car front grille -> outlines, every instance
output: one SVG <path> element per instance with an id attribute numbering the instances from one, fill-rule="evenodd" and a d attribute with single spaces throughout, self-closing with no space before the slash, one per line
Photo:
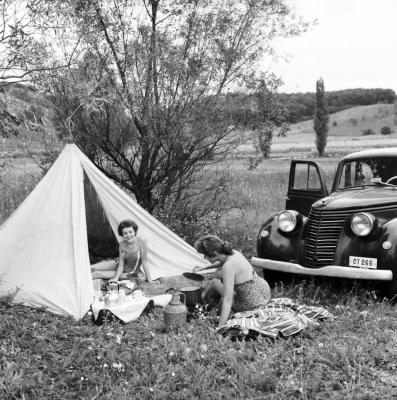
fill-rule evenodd
<path id="1" fill-rule="evenodd" d="M 382 206 L 337 210 L 324 210 L 321 208 L 312 208 L 309 215 L 306 228 L 307 230 L 303 256 L 304 258 L 304 267 L 315 268 L 333 264 L 335 252 L 341 231 L 346 220 L 349 216 L 358 212 L 373 212 L 390 209 L 396 209 L 396 205 Z"/>

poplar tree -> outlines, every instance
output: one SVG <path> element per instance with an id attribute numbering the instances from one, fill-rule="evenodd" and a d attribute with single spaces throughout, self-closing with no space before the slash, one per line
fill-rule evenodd
<path id="1" fill-rule="evenodd" d="M 316 83 L 316 106 L 314 116 L 314 130 L 316 134 L 315 144 L 319 155 L 323 155 L 326 147 L 329 127 L 328 126 L 329 119 L 329 115 L 325 93 L 324 86 L 324 82 L 322 78 L 319 78 Z"/>

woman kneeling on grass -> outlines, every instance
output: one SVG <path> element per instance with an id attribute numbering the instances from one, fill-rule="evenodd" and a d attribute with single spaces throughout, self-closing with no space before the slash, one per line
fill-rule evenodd
<path id="1" fill-rule="evenodd" d="M 219 268 L 214 274 L 214 279 L 206 289 L 203 294 L 204 301 L 207 301 L 215 295 L 219 295 L 223 297 L 219 327 L 225 325 L 229 317 L 232 307 L 235 312 L 249 311 L 267 304 L 271 298 L 270 288 L 267 282 L 256 274 L 252 266 L 246 258 L 239 252 L 233 249 L 230 243 L 222 241 L 219 237 L 212 235 L 206 235 L 197 240 L 195 244 L 195 249 L 200 253 L 213 265 L 218 262 Z"/>
<path id="2" fill-rule="evenodd" d="M 105 260 L 91 266 L 92 278 L 95 279 L 108 279 L 113 281 L 117 281 L 120 279 L 130 279 L 145 280 L 145 278 L 140 270 L 142 266 L 146 276 L 146 281 L 152 282 L 150 272 L 147 266 L 147 245 L 146 240 L 136 236 L 138 229 L 137 224 L 131 220 L 123 220 L 118 227 L 118 233 L 125 239 L 119 243 L 119 259 Z"/>

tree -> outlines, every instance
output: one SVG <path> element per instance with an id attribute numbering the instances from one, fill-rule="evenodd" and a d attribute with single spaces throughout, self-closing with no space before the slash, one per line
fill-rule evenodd
<path id="1" fill-rule="evenodd" d="M 202 179 L 205 166 L 221 159 L 238 138 L 226 104 L 227 92 L 238 87 L 255 92 L 259 82 L 273 80 L 272 76 L 261 73 L 258 67 L 264 56 L 273 54 L 272 41 L 278 36 L 296 35 L 306 29 L 307 25 L 292 15 L 284 0 L 233 1 L 228 0 L 120 0 L 116 2 L 105 0 L 76 0 L 69 2 L 58 0 L 29 0 L 28 5 L 32 20 L 46 32 L 46 52 L 51 55 L 51 70 L 36 71 L 31 76 L 35 83 L 50 95 L 59 112 L 60 120 L 64 121 L 64 133 L 71 136 L 103 172 L 134 194 L 140 204 L 150 211 L 161 210 L 176 212 L 176 205 L 187 204 L 196 196 L 200 196 L 213 206 L 213 196 L 224 186 L 215 179 Z"/>
<path id="2" fill-rule="evenodd" d="M 321 77 L 316 83 L 316 105 L 314 117 L 314 128 L 316 135 L 316 139 L 315 141 L 317 150 L 319 155 L 323 155 L 327 143 L 328 129 L 328 125 L 329 117 L 326 99 L 325 96 L 324 83 Z"/>

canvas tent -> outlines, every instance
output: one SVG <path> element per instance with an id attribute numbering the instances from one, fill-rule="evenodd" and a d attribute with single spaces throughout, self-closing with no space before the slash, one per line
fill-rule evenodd
<path id="1" fill-rule="evenodd" d="M 135 220 L 139 227 L 138 234 L 145 238 L 148 244 L 148 265 L 153 279 L 163 276 L 175 276 L 191 270 L 194 265 L 203 264 L 203 258 L 190 246 L 141 207 L 136 202 L 95 167 L 91 161 L 73 144 L 68 144 L 50 169 L 28 197 L 0 228 L 0 291 L 19 289 L 14 301 L 33 306 L 44 307 L 54 313 L 67 314 L 80 319 L 88 310 L 93 298 L 93 286 L 90 269 L 89 246 L 94 253 L 100 251 L 117 253 L 117 241 L 121 240 L 117 233 L 117 227 L 120 221 L 127 218 Z"/>

